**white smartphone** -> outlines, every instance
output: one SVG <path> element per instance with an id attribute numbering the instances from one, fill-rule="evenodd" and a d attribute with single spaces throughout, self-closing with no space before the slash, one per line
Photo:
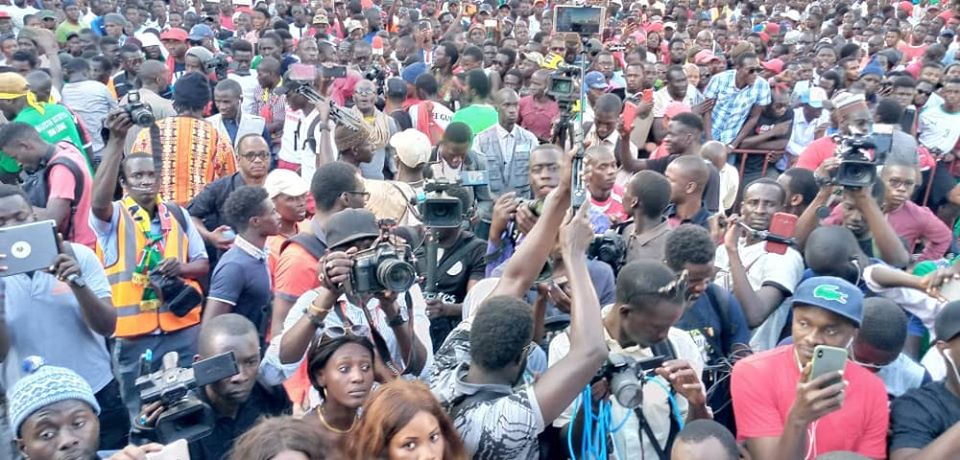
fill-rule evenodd
<path id="1" fill-rule="evenodd" d="M 948 301 L 960 300 L 960 279 L 951 279 L 942 284 L 940 288 L 940 296 L 944 298 Z"/>
<path id="2" fill-rule="evenodd" d="M 172 443 L 165 445 L 161 451 L 153 453 L 148 453 L 146 456 L 147 460 L 190 460 L 190 456 L 187 441 L 183 438 Z"/>
<path id="3" fill-rule="evenodd" d="M 834 372 L 842 371 L 845 367 L 848 354 L 847 349 L 823 345 L 819 345 L 814 348 L 811 373 L 809 379 L 810 381 L 822 375 Z"/>

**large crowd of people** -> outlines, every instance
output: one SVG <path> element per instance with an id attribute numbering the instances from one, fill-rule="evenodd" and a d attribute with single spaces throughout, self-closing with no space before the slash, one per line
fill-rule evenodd
<path id="1" fill-rule="evenodd" d="M 960 0 L 768 0 L 480 0 L 0 0 L 0 458 L 89 460 L 552 459 L 960 459 L 960 69 Z"/>

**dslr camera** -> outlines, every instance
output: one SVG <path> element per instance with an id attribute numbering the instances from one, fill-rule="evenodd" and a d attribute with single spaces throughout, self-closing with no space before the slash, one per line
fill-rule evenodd
<path id="1" fill-rule="evenodd" d="M 151 373 L 152 351 L 148 350 L 141 359 L 141 374 L 135 382 L 143 406 L 160 400 L 165 409 L 156 421 L 151 438 L 158 442 L 165 444 L 178 439 L 185 439 L 190 442 L 206 437 L 212 432 L 215 422 L 215 416 L 211 408 L 194 394 L 193 390 L 236 375 L 239 371 L 233 352 L 228 352 L 195 362 L 191 368 L 178 368 L 178 354 L 172 351 L 163 356 L 161 369 Z"/>
<path id="2" fill-rule="evenodd" d="M 359 294 L 370 294 L 391 291 L 399 293 L 407 291 L 417 280 L 416 272 L 411 260 L 413 255 L 406 245 L 397 245 L 384 240 L 372 247 L 354 254 L 352 258 L 354 262 L 350 277 L 351 284 L 354 291 Z"/>
<path id="3" fill-rule="evenodd" d="M 615 229 L 610 229 L 599 235 L 595 235 L 588 249 L 588 258 L 598 260 L 607 264 L 613 268 L 614 273 L 618 273 L 625 261 L 626 253 L 626 243 L 622 235 L 618 233 Z"/>
<path id="4" fill-rule="evenodd" d="M 846 188 L 860 188 L 872 186 L 877 177 L 877 164 L 866 155 L 867 150 L 875 149 L 876 145 L 869 136 L 856 135 L 854 136 L 838 136 L 834 139 L 837 145 L 837 155 L 840 159 L 840 163 L 832 178 L 832 184 Z"/>
<path id="5" fill-rule="evenodd" d="M 629 409 L 634 409 L 642 405 L 643 399 L 643 384 L 649 373 L 662 366 L 665 360 L 665 356 L 658 356 L 637 360 L 625 354 L 610 352 L 607 360 L 598 371 L 591 383 L 606 378 L 609 383 L 610 395 L 615 398 L 620 406 Z"/>
<path id="6" fill-rule="evenodd" d="M 155 123 L 155 118 L 150 107 L 142 102 L 138 91 L 132 91 L 127 94 L 128 101 L 125 105 L 121 106 L 130 117 L 132 122 L 142 127 L 149 127 Z"/>

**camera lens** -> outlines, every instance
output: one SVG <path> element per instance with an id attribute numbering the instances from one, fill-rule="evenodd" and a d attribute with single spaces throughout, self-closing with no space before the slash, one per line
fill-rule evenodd
<path id="1" fill-rule="evenodd" d="M 629 409 L 633 409 L 640 406 L 642 402 L 642 386 L 638 378 L 633 372 L 633 368 L 627 368 L 613 375 L 610 381 L 610 387 L 611 393 L 622 407 Z"/>
<path id="2" fill-rule="evenodd" d="M 399 293 L 407 291 L 414 283 L 416 279 L 414 267 L 410 264 L 401 260 L 394 259 L 382 261 L 377 268 L 377 277 L 380 284 L 388 290 Z"/>

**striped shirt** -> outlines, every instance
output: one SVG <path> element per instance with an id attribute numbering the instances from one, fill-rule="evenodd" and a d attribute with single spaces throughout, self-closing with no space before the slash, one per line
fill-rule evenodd
<path id="1" fill-rule="evenodd" d="M 717 99 L 712 112 L 712 120 L 711 132 L 712 138 L 725 144 L 732 143 L 748 118 L 751 110 L 755 105 L 762 106 L 771 104 L 771 90 L 768 82 L 761 78 L 756 78 L 754 84 L 738 89 L 735 82 L 736 70 L 729 70 L 713 76 L 703 93 L 706 99 Z"/>

